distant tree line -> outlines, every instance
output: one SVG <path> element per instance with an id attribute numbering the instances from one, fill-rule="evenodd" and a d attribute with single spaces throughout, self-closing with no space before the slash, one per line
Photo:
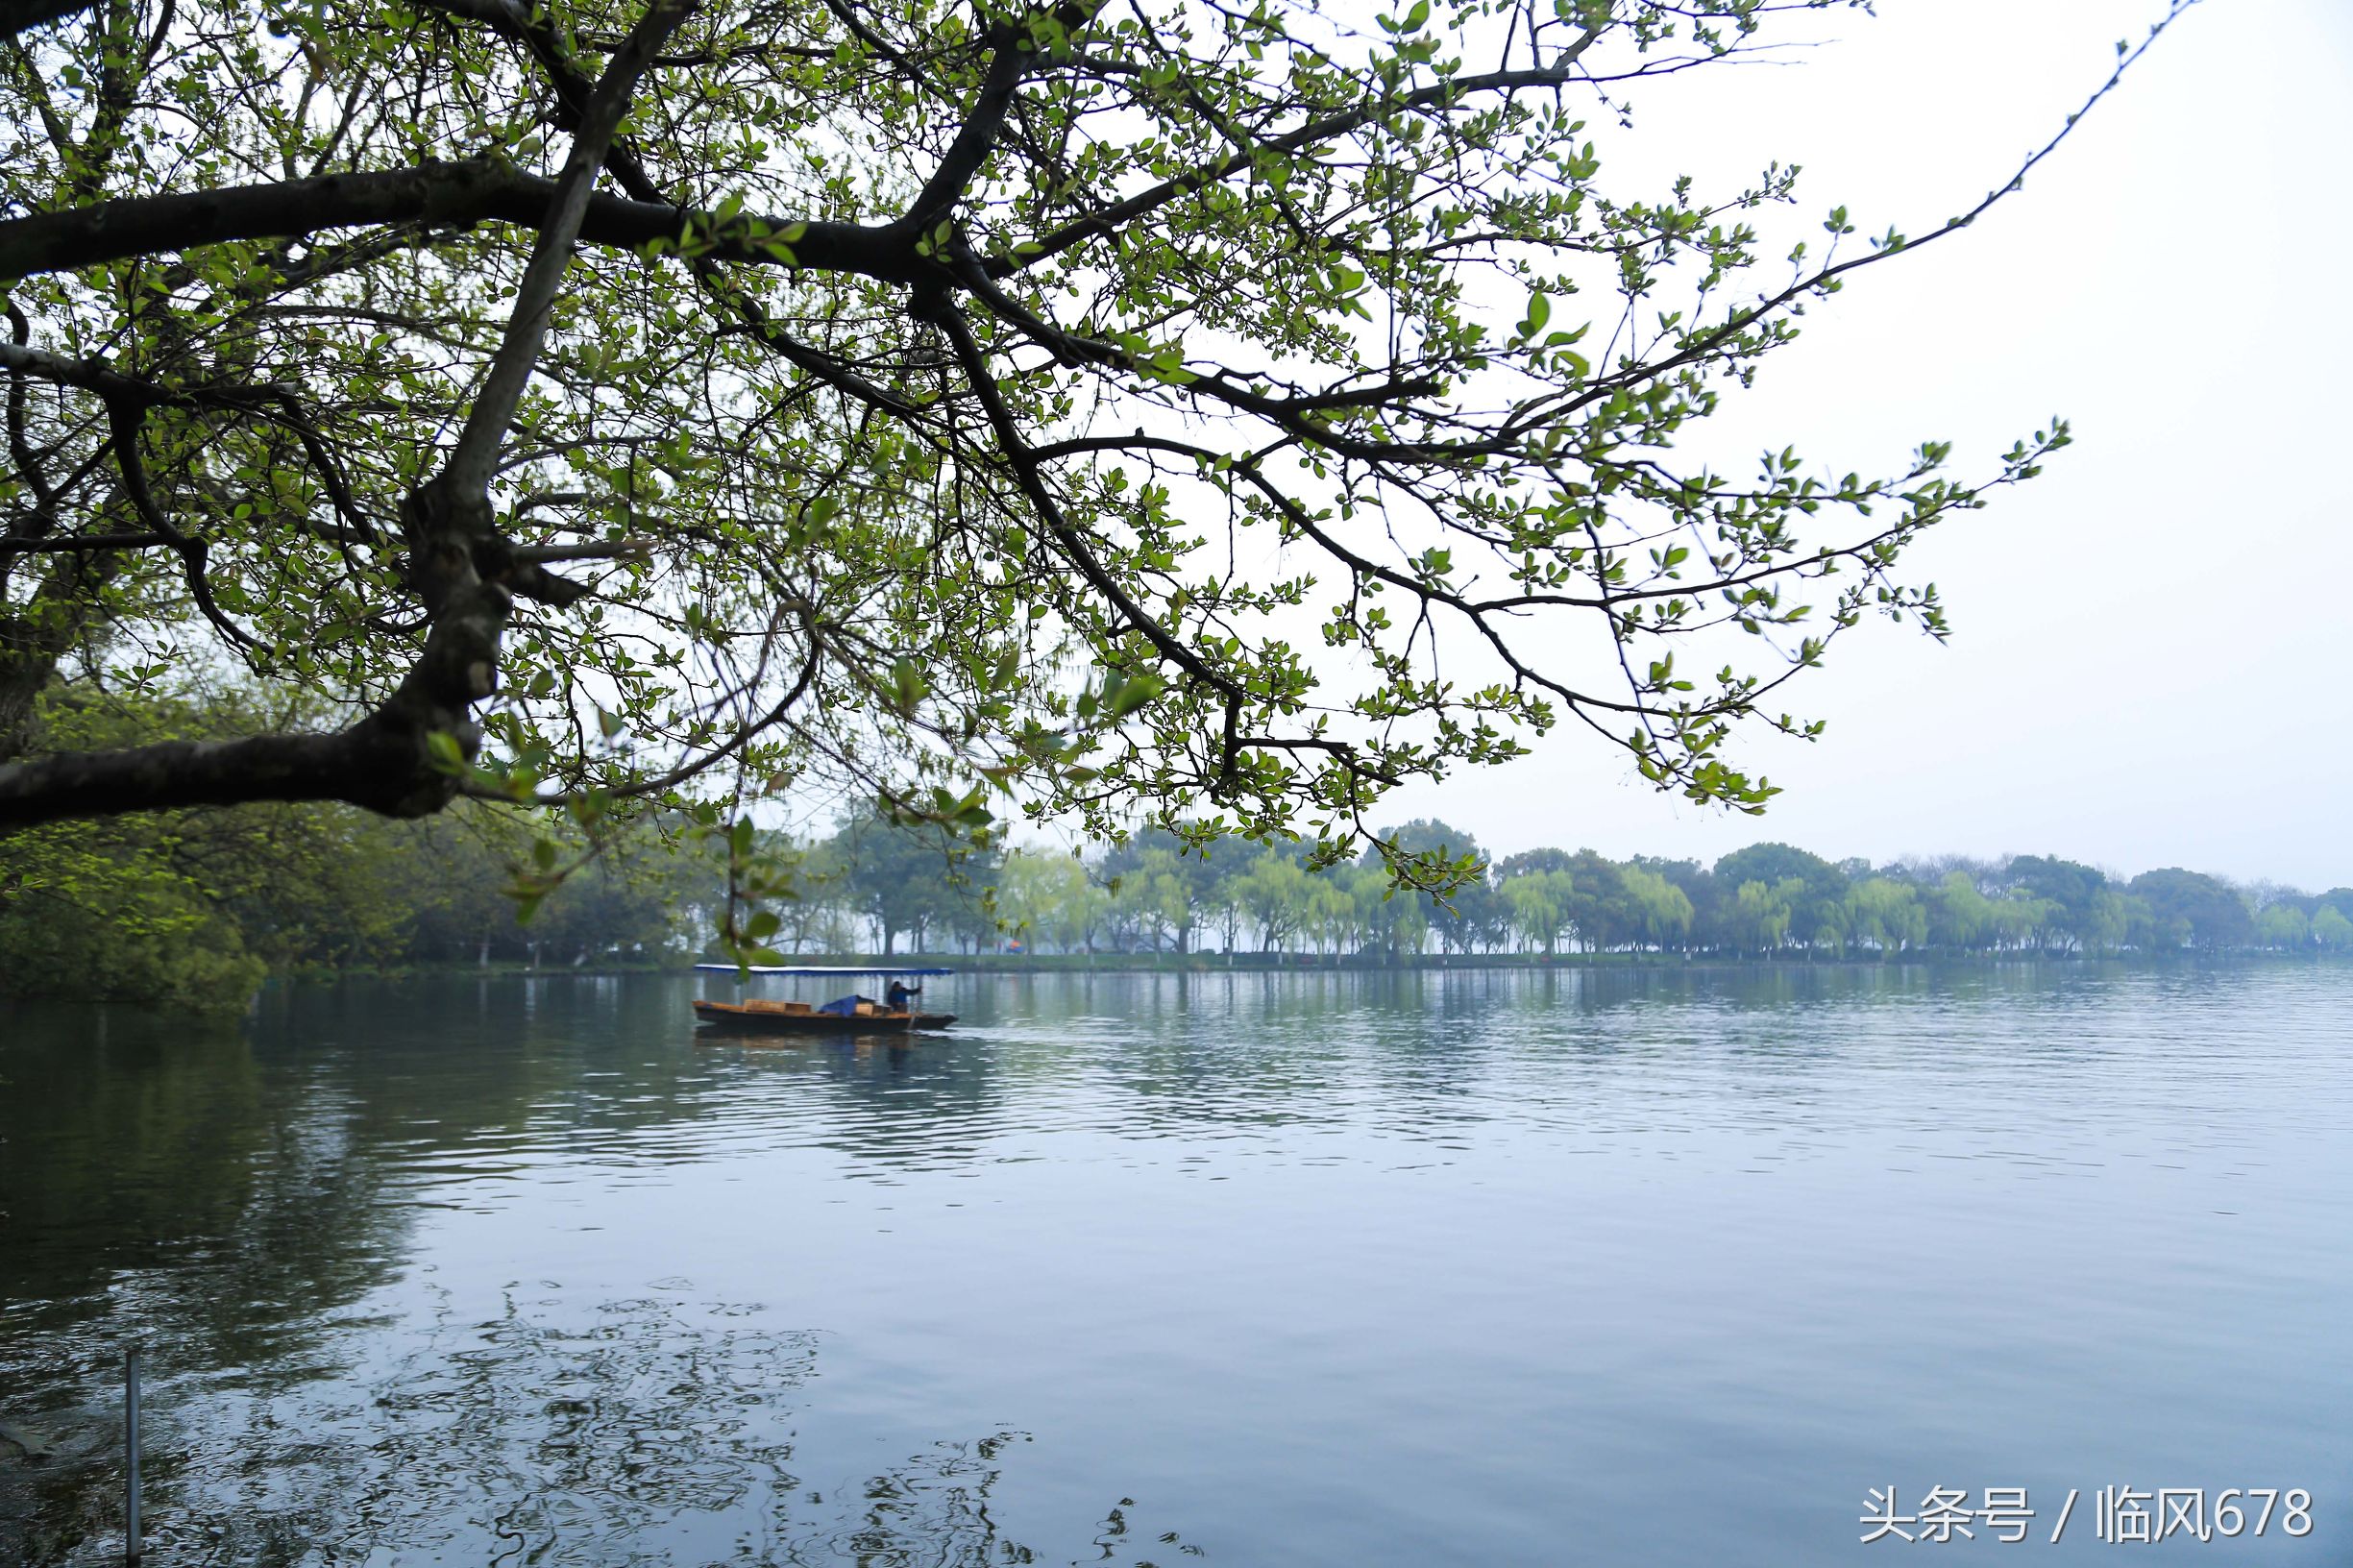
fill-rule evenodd
<path id="1" fill-rule="evenodd" d="M 1538 848 L 1490 861 L 1472 836 L 1435 821 L 1414 821 L 1385 836 L 1407 852 L 1437 851 L 1465 868 L 1467 880 L 1447 896 L 1395 890 L 1378 856 L 1316 869 L 1310 849 L 1220 843 L 1202 855 L 1166 831 L 1147 831 L 1091 857 L 1024 850 L 968 856 L 944 874 L 942 853 L 867 821 L 804 846 L 805 891 L 776 939 L 794 951 L 1024 949 L 1043 953 L 1185 953 L 1212 950 L 1382 963 L 1418 954 L 1668 954 L 1733 958 L 1877 959 L 1948 955 L 2274 952 L 2353 952 L 2353 888 L 2315 895 L 2169 867 L 2121 881 L 2092 866 L 2045 855 L 1836 863 L 1785 844 L 1760 844 L 1703 864 L 1648 856 L 1614 861 L 1589 849 Z"/>
<path id="2" fill-rule="evenodd" d="M 1491 860 L 1471 836 L 1436 821 L 1413 821 L 1386 835 L 1395 850 L 1454 862 L 1466 879 L 1446 897 L 1397 888 L 1379 855 L 1320 866 L 1310 844 L 1266 847 L 1226 839 L 1199 853 L 1174 833 L 1152 829 L 1087 855 L 951 845 L 864 809 L 818 835 L 761 834 L 760 853 L 786 871 L 748 921 L 760 944 L 779 953 L 1258 954 L 1299 963 L 1400 963 L 1425 954 L 1685 955 L 1723 959 L 1880 959 L 1977 954 L 2353 953 L 2353 889 L 2310 894 L 2169 868 L 2123 880 L 2056 856 L 1836 863 L 1784 844 L 1756 845 L 1704 867 L 1696 861 L 1543 848 Z M 427 821 L 395 821 L 344 806 L 256 805 L 51 824 L 0 837 L 0 995 L 114 998 L 210 1010 L 240 1006 L 266 975 L 456 966 L 667 966 L 713 952 L 729 884 L 724 847 L 660 815 L 590 846 L 528 816 L 466 805 Z M 202 737 L 225 720 L 217 711 L 148 705 L 136 718 L 141 733 Z M 116 723 L 95 708 L 51 716 L 58 725 Z"/>

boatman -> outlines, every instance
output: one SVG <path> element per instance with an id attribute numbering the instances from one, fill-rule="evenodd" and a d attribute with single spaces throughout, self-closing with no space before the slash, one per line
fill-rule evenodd
<path id="1" fill-rule="evenodd" d="M 895 978 L 888 989 L 886 994 L 889 1008 L 895 1012 L 909 1012 L 911 998 L 920 993 L 920 986 L 908 986 L 902 978 Z"/>

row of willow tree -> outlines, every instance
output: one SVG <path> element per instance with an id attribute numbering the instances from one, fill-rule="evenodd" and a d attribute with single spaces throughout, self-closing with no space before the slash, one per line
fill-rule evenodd
<path id="1" fill-rule="evenodd" d="M 1088 856 L 1021 848 L 956 851 L 866 813 L 817 836 L 765 835 L 764 858 L 785 869 L 759 928 L 767 946 L 800 954 L 1255 955 L 1295 963 L 1401 963 L 1425 955 L 1597 954 L 1873 959 L 1950 954 L 2225 951 L 2353 952 L 2353 889 L 2311 895 L 2169 868 L 2120 882 L 2091 867 L 2052 857 L 1836 864 L 1787 845 L 1761 844 L 1703 864 L 1542 848 L 1489 861 L 1471 837 L 1435 821 L 1410 821 L 1390 837 L 1404 850 L 1444 850 L 1469 876 L 1445 897 L 1396 889 L 1378 856 L 1319 866 L 1311 848 L 1223 841 L 1199 853 L 1169 833 L 1148 832 Z M 239 1006 L 267 974 L 500 964 L 550 968 L 671 965 L 715 951 L 728 879 L 726 848 L 676 822 L 644 824 L 549 874 L 549 841 L 508 814 L 468 807 L 412 823 L 332 806 L 282 804 L 61 824 L 0 837 L 0 993 L 135 999 L 178 1007 Z"/>
<path id="2" fill-rule="evenodd" d="M 797 951 L 908 948 L 1020 949 L 1042 953 L 1277 953 L 1333 961 L 1393 962 L 1418 955 L 1652 953 L 1740 958 L 1886 958 L 1911 955 L 2265 950 L 2353 952 L 2353 888 L 2312 896 L 2267 883 L 2242 887 L 2204 873 L 2167 868 L 2120 881 L 2093 867 L 2049 856 L 1836 863 L 1781 843 L 1752 845 L 1705 866 L 1697 861 L 1542 848 L 1490 860 L 1472 837 L 1438 821 L 1414 821 L 1387 836 L 1405 851 L 1437 850 L 1470 868 L 1469 879 L 1445 896 L 1396 891 L 1378 856 L 1318 868 L 1307 846 L 1275 849 L 1226 842 L 1200 855 L 1170 833 L 1144 833 L 1093 858 L 1021 850 L 971 859 L 943 875 L 941 857 L 895 835 L 868 829 L 804 846 L 811 876 L 777 939 Z"/>

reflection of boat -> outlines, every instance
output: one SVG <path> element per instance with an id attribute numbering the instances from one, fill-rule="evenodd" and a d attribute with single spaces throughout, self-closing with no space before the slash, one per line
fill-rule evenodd
<path id="1" fill-rule="evenodd" d="M 734 1003 L 696 999 L 692 1004 L 700 1025 L 735 1033 L 845 1037 L 899 1035 L 944 1029 L 955 1021 L 955 1016 L 895 1008 L 860 997 L 846 997 L 818 1007 L 806 1002 L 755 998 Z M 901 967 L 881 968 L 755 966 L 740 971 L 735 965 L 700 964 L 698 969 L 730 974 L 828 979 L 949 975 L 948 968 Z"/>
<path id="2" fill-rule="evenodd" d="M 740 1003 L 696 1000 L 693 1004 L 699 1022 L 708 1027 L 733 1032 L 821 1035 L 846 1037 L 943 1030 L 955 1021 L 955 1015 L 895 1012 L 877 1007 L 851 1015 L 818 1013 L 806 1003 L 755 1000 Z"/>

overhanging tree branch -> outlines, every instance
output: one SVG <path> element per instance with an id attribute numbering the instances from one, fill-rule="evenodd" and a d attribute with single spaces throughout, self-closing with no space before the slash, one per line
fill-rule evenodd
<path id="1" fill-rule="evenodd" d="M 0 0 L 0 37 L 12 37 L 25 32 L 77 15 L 95 5 L 97 0 Z"/>
<path id="2" fill-rule="evenodd" d="M 1703 60 L 1653 48 L 1667 33 L 1732 49 L 1788 7 L 1626 0 L 1563 20 L 1475 8 L 1452 41 L 1411 12 L 1363 34 L 1295 0 L 1188 16 L 1179 3 L 1000 9 L 950 25 L 890 0 L 650 10 L 619 39 L 514 0 L 285 12 L 278 40 L 238 55 L 179 46 L 223 27 L 228 0 L 178 0 L 154 36 L 71 26 L 11 55 L 74 62 L 97 87 L 85 106 L 19 75 L 38 167 L 0 172 L 0 275 L 12 288 L 1 589 L 75 614 L 0 625 L 0 728 L 69 623 L 257 643 L 369 718 L 284 751 L 146 753 L 89 798 L 160 802 L 180 766 L 200 797 L 224 768 L 393 811 L 427 811 L 505 768 L 510 798 L 548 804 L 682 790 L 724 757 L 746 777 L 791 777 L 806 763 L 865 789 L 936 783 L 954 812 L 978 774 L 1106 827 L 1117 812 L 1214 809 L 1244 832 L 1352 831 L 1383 788 L 1517 752 L 1515 736 L 1572 715 L 1631 751 L 1651 782 L 1747 810 L 1772 792 L 1723 759 L 1736 727 L 1804 729 L 1757 706 L 1865 614 L 1942 622 L 1933 590 L 1895 572 L 1916 533 L 2033 470 L 2065 431 L 2037 432 L 1991 478 L 1945 479 L 1939 444 L 1894 478 L 1824 478 L 1785 452 L 1742 484 L 1690 462 L 1685 435 L 1852 270 L 1899 253 L 1806 255 L 1756 286 L 1788 169 L 1711 197 L 1611 189 L 1567 98 Z M 190 147 L 169 165 L 102 158 L 171 135 Z M 779 603 L 813 605 L 797 669 Z M 1605 345 L 1559 315 L 1600 296 Z M 2017 179 L 1929 235 L 1965 228 Z"/>
<path id="3" fill-rule="evenodd" d="M 550 312 L 608 143 L 651 56 L 691 12 L 696 0 L 653 0 L 601 80 L 539 225 L 539 237 L 501 347 L 452 456 L 405 506 L 411 581 L 427 607 L 430 628 L 417 660 L 387 701 L 351 730 L 326 737 L 262 737 L 244 742 L 154 747 L 108 757 L 56 757 L 0 767 L 0 826 L 66 815 L 224 801 L 242 773 L 254 786 L 242 798 L 340 798 L 403 816 L 436 809 L 452 796 L 480 736 L 467 715 L 494 691 L 501 638 L 517 592 L 564 605 L 588 592 L 514 554 L 490 526 L 488 490 L 499 448 L 548 331 Z M 128 493 L 143 521 L 183 555 L 199 608 L 236 642 L 255 646 L 213 603 L 204 574 L 205 548 L 177 529 L 154 501 L 136 447 L 141 404 L 110 376 L 76 366 L 43 363 L 105 397 Z M 453 742 L 454 756 L 435 753 L 436 735 Z"/>
<path id="4" fill-rule="evenodd" d="M 549 221 L 558 183 L 486 158 L 375 172 L 337 174 L 174 195 L 125 198 L 0 222 L 0 278 L 22 278 L 89 267 L 131 257 L 239 241 L 288 239 L 344 228 L 416 223 L 451 228 L 496 221 L 536 231 Z M 659 241 L 674 246 L 688 226 L 716 258 L 732 262 L 834 271 L 909 282 L 927 272 L 902 233 L 884 227 L 786 217 L 721 219 L 713 212 L 591 193 L 578 221 L 577 237 L 595 244 L 640 251 Z"/>

